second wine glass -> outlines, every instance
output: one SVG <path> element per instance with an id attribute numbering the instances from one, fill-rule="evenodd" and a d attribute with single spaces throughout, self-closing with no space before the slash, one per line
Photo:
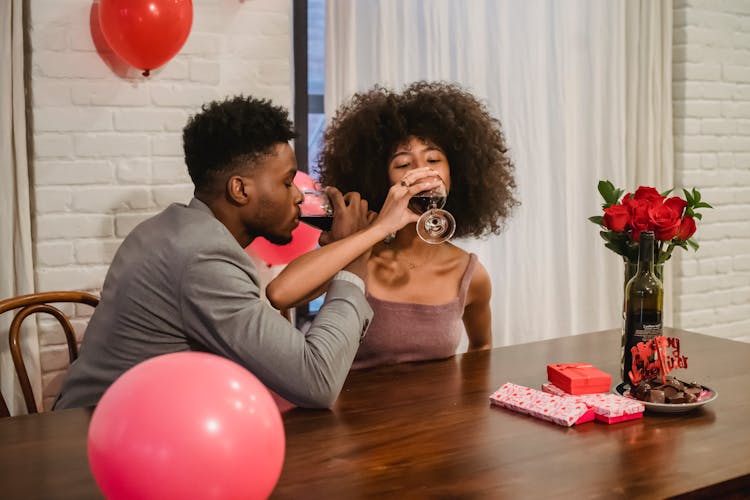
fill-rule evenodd
<path id="1" fill-rule="evenodd" d="M 302 192 L 304 199 L 300 207 L 301 214 L 300 221 L 311 226 L 313 226 L 323 231 L 330 231 L 332 227 L 333 217 L 333 208 L 328 196 L 323 189 L 303 189 Z"/>

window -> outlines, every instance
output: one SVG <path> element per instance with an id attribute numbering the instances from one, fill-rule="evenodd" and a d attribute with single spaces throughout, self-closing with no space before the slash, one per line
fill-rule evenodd
<path id="1" fill-rule="evenodd" d="M 315 166 L 321 147 L 325 124 L 324 106 L 325 46 L 325 0 L 294 0 L 293 9 L 294 42 L 295 122 L 299 137 L 295 145 L 295 150 L 299 170 L 309 173 L 311 177 L 316 178 Z M 296 311 L 296 324 L 300 329 L 315 315 L 322 305 L 324 298 L 320 297 L 303 306 L 298 307 Z"/>
<path id="2" fill-rule="evenodd" d="M 325 0 L 295 0 L 293 12 L 294 20 L 294 42 L 295 124 L 299 134 L 299 138 L 295 146 L 298 162 L 298 168 L 315 176 L 314 167 L 320 148 L 325 125 L 324 104 L 325 10 Z"/>

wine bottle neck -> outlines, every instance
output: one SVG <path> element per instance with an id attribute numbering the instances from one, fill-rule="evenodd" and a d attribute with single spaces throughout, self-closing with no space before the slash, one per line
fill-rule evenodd
<path id="1" fill-rule="evenodd" d="M 653 232 L 643 231 L 640 236 L 639 250 L 638 273 L 648 271 L 652 273 L 654 272 L 654 236 Z"/>

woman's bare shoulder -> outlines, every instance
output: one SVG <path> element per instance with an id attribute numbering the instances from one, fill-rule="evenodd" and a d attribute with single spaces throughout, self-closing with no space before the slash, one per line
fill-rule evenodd
<path id="1" fill-rule="evenodd" d="M 490 277 L 488 272 L 482 263 L 478 259 L 469 285 L 467 297 L 467 303 L 478 303 L 489 302 L 492 291 L 492 286 Z"/>
<path id="2" fill-rule="evenodd" d="M 448 242 L 441 245 L 444 250 L 446 256 L 449 256 L 455 258 L 464 258 L 467 262 L 471 254 L 463 249 L 451 243 Z"/>

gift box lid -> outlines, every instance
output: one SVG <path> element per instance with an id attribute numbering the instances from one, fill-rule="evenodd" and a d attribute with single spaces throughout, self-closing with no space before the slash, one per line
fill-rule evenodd
<path id="1" fill-rule="evenodd" d="M 564 364 L 551 364 L 547 366 L 548 380 L 552 383 L 566 392 L 574 395 L 607 392 L 610 390 L 611 382 L 611 376 L 607 373 L 587 363 L 566 363 Z"/>

